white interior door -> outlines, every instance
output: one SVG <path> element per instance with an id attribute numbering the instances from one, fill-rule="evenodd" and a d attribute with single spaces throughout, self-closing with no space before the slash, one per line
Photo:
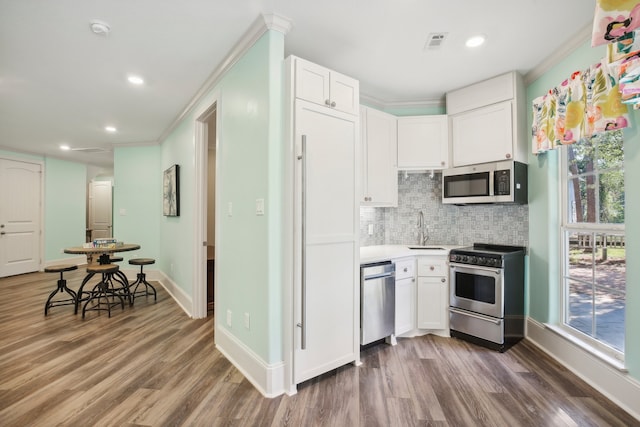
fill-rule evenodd
<path id="1" fill-rule="evenodd" d="M 302 157 L 296 164 L 296 210 L 297 257 L 294 290 L 294 324 L 296 329 L 294 347 L 294 380 L 296 384 L 355 360 L 358 347 L 357 323 L 359 286 L 356 250 L 358 246 L 356 225 L 359 213 L 357 209 L 356 165 L 358 129 L 357 117 L 338 112 L 303 101 L 296 100 L 296 153 Z"/>
<path id="2" fill-rule="evenodd" d="M 91 236 L 92 240 L 98 238 L 105 238 L 112 237 L 112 185 L 110 181 L 93 181 L 90 183 L 89 196 L 89 226 L 91 230 Z"/>
<path id="3" fill-rule="evenodd" d="M 40 267 L 41 229 L 41 192 L 42 182 L 41 173 L 42 165 L 4 159 L 0 159 L 0 277 L 4 277 L 29 272 L 38 271 Z"/>

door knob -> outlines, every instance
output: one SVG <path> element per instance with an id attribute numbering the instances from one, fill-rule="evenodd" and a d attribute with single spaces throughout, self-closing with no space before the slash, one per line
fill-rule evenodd
<path id="1" fill-rule="evenodd" d="M 0 231 L 0 235 L 4 235 L 7 233 L 3 231 L 1 233 Z"/>

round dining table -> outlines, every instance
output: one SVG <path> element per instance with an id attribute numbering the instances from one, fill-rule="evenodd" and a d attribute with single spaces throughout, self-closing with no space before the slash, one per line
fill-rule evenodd
<path id="1" fill-rule="evenodd" d="M 86 254 L 89 265 L 91 263 L 94 255 L 99 255 L 98 260 L 100 264 L 108 264 L 109 260 L 110 254 L 118 252 L 126 252 L 140 249 L 140 245 L 136 244 L 125 243 L 118 245 L 118 244 L 105 247 L 86 247 L 80 246 L 65 248 L 63 251 L 68 254 Z"/>
<path id="2" fill-rule="evenodd" d="M 94 255 L 99 255 L 98 260 L 99 264 L 110 264 L 110 254 L 118 252 L 125 252 L 140 249 L 140 245 L 136 244 L 128 244 L 124 243 L 100 247 L 87 247 L 81 246 L 65 248 L 63 251 L 68 254 L 86 254 L 88 264 L 92 264 Z M 81 284 L 76 297 L 74 314 L 77 314 L 82 297 L 84 286 L 96 273 L 88 272 Z M 122 271 L 119 270 L 113 274 L 114 279 L 120 282 L 125 289 L 128 296 L 128 290 L 129 282 L 126 276 Z M 90 296 L 85 299 L 88 302 L 92 297 Z M 102 281 L 105 281 L 104 274 Z M 85 293 L 91 294 L 90 291 Z M 83 310 L 83 318 L 84 316 L 84 308 Z"/>

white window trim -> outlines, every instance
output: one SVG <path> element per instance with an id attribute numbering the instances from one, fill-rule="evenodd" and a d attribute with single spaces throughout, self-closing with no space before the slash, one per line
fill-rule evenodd
<path id="1" fill-rule="evenodd" d="M 559 294 L 558 315 L 558 325 L 546 325 L 553 331 L 607 363 L 622 371 L 626 371 L 625 358 L 624 352 L 619 351 L 565 324 L 565 309 L 567 301 L 565 297 L 564 280 L 567 275 L 568 266 L 566 260 L 566 247 L 565 236 L 567 231 L 585 231 L 619 232 L 625 230 L 625 226 L 617 224 L 583 224 L 578 227 L 573 224 L 568 224 L 567 218 L 568 190 L 568 176 L 566 172 L 567 154 L 567 147 L 562 145 L 559 149 L 558 175 L 561 187 L 559 192 L 560 214 L 560 238 L 558 242 L 561 259 L 558 290 Z"/>

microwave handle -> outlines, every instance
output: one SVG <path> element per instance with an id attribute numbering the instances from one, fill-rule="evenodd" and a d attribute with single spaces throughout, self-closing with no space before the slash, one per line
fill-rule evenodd
<path id="1" fill-rule="evenodd" d="M 495 178 L 496 170 L 492 170 L 489 174 L 489 196 L 494 196 L 495 194 Z"/>

